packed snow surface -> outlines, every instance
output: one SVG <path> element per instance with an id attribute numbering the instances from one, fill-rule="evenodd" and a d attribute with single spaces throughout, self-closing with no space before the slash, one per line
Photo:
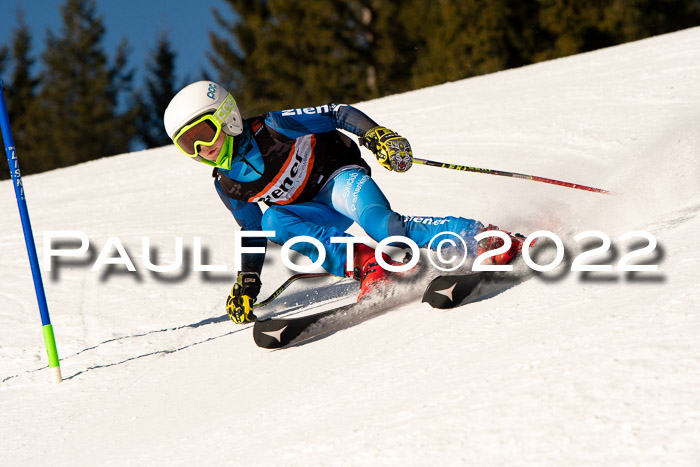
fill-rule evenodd
<path id="1" fill-rule="evenodd" d="M 409 138 L 417 157 L 558 179 L 613 190 L 615 195 L 604 195 L 524 180 L 415 165 L 407 174 L 389 173 L 372 161 L 375 178 L 399 213 L 420 216 L 460 215 L 524 233 L 549 229 L 565 243 L 568 256 L 557 269 L 481 301 L 444 312 L 417 301 L 310 343 L 274 352 L 255 347 L 249 326 L 236 326 L 225 316 L 224 303 L 233 280 L 233 234 L 238 227 L 216 195 L 208 168 L 188 160 L 171 146 L 112 157 L 23 179 L 41 262 L 47 231 L 80 231 L 90 240 L 90 251 L 79 258 L 59 258 L 43 274 L 65 382 L 51 383 L 40 321 L 11 181 L 0 182 L 0 440 L 2 465 L 455 465 L 555 465 L 700 465 L 700 27 L 612 48 L 356 104 L 376 120 Z M 580 251 L 600 246 L 601 240 L 574 241 L 576 234 L 594 229 L 609 236 L 613 246 L 588 262 L 613 265 L 612 272 L 572 273 L 571 264 Z M 617 272 L 622 256 L 649 243 L 641 238 L 620 240 L 626 232 L 648 231 L 659 244 L 631 262 L 657 265 L 658 272 Z M 323 281 L 294 284 L 279 300 L 279 305 L 298 306 L 329 299 Z M 263 274 L 263 298 L 292 274 L 281 264 L 278 248 L 271 248 Z M 176 237 L 182 237 L 184 265 L 171 273 L 153 273 L 144 266 L 142 241 L 147 237 L 156 264 L 170 264 L 176 259 Z M 108 257 L 119 258 L 112 236 L 122 243 L 137 272 L 115 265 L 91 269 L 106 245 Z M 226 266 L 227 271 L 195 272 L 196 237 L 201 239 L 202 264 Z"/>

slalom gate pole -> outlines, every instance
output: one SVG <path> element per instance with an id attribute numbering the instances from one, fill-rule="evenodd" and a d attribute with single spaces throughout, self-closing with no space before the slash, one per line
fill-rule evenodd
<path id="1" fill-rule="evenodd" d="M 18 206 L 33 278 L 35 290 L 41 317 L 45 346 L 47 351 L 50 370 L 56 382 L 62 382 L 62 377 L 56 343 L 50 318 L 33 235 L 15 147 L 10 127 L 10 123 L 3 90 L 3 81 L 0 76 L 0 124 L 12 181 L 14 188 Z"/>
<path id="2" fill-rule="evenodd" d="M 295 281 L 301 279 L 306 279 L 331 276 L 333 275 L 329 273 L 301 273 L 292 276 L 289 278 L 268 297 L 264 300 L 253 305 L 254 309 L 260 308 L 266 306 L 274 300 Z"/>
<path id="3" fill-rule="evenodd" d="M 462 171 L 481 173 L 487 174 L 504 176 L 529 180 L 557 185 L 572 188 L 599 193 L 608 194 L 612 194 L 610 191 L 603 189 L 567 182 L 541 177 L 511 172 L 479 168 L 438 162 L 414 157 L 413 162 L 419 164 L 444 168 Z"/>

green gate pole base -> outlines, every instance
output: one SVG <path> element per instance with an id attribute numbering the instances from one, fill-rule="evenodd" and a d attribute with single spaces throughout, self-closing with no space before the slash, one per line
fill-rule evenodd
<path id="1" fill-rule="evenodd" d="M 52 325 L 48 324 L 42 327 L 45 344 L 48 356 L 50 370 L 56 383 L 62 382 L 62 378 L 59 359 L 54 335 Z"/>

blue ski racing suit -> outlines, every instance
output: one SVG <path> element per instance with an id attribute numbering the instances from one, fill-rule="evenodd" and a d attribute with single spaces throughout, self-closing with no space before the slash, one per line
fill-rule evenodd
<path id="1" fill-rule="evenodd" d="M 404 216 L 392 210 L 389 202 L 370 175 L 370 168 L 361 157 L 357 144 L 338 130 L 344 130 L 361 137 L 370 129 L 379 125 L 359 110 L 347 105 L 330 103 L 321 106 L 272 112 L 244 120 L 243 133 L 234 138 L 230 170 L 216 169 L 214 173 L 216 190 L 226 206 L 232 213 L 242 230 L 249 231 L 267 230 L 276 232 L 271 240 L 280 245 L 297 236 L 311 236 L 322 242 L 326 252 L 323 268 L 334 275 L 344 276 L 347 254 L 347 244 L 330 242 L 332 237 L 348 237 L 347 229 L 355 222 L 373 239 L 378 242 L 390 236 L 402 236 L 411 239 L 421 248 L 426 248 L 433 237 L 442 232 L 453 232 L 465 239 L 470 250 L 475 246 L 473 237 L 483 229 L 483 223 L 460 217 Z M 242 271 L 261 272 L 265 254 L 243 254 Z M 315 261 L 320 257 L 317 247 L 305 242 L 298 242 L 291 248 Z M 263 237 L 243 237 L 243 247 L 266 247 L 267 239 Z M 268 209 L 263 213 L 259 202 L 267 203 Z"/>

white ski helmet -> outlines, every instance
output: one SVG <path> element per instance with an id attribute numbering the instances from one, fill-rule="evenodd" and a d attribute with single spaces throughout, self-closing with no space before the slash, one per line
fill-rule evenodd
<path id="1" fill-rule="evenodd" d="M 221 124 L 221 129 L 230 136 L 236 136 L 242 133 L 243 127 L 240 112 L 234 99 L 223 86 L 211 81 L 199 81 L 188 85 L 177 93 L 170 102 L 164 113 L 164 122 L 165 130 L 172 140 L 184 126 L 201 116 L 207 114 L 215 114 Z"/>

